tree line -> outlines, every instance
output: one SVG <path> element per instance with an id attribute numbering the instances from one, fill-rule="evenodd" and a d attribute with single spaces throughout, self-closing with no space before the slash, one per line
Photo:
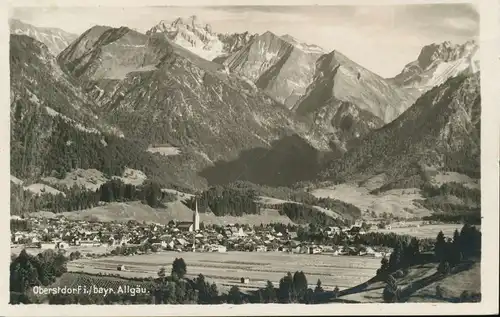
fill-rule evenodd
<path id="1" fill-rule="evenodd" d="M 223 216 L 227 215 L 236 216 L 242 216 L 248 214 L 260 214 L 260 208 L 256 201 L 258 198 L 257 193 L 251 189 L 240 189 L 229 186 L 214 186 L 203 192 L 198 197 L 194 197 L 187 201 L 186 205 L 192 209 L 195 209 L 195 200 L 197 200 L 198 206 L 200 212 L 211 212 L 218 216 Z"/>
<path id="2" fill-rule="evenodd" d="M 17 231 L 31 231 L 32 229 L 32 223 L 25 219 L 11 219 L 10 222 L 10 229 L 11 233 L 13 233 Z"/>
<path id="3" fill-rule="evenodd" d="M 462 206 L 452 205 L 447 208 L 443 208 L 443 206 L 440 206 L 440 210 L 444 210 L 444 212 L 436 212 L 428 216 L 425 216 L 421 219 L 429 221 L 438 221 L 446 223 L 465 223 L 473 225 L 481 225 L 481 212 L 480 208 L 469 208 Z M 430 206 L 424 204 L 424 207 L 428 207 L 430 209 L 435 209 Z M 449 212 L 447 209 L 450 208 Z"/>
<path id="4" fill-rule="evenodd" d="M 99 202 L 115 202 L 134 201 L 138 200 L 154 208 L 163 207 L 163 203 L 176 200 L 176 195 L 168 192 L 163 192 L 160 186 L 157 182 L 146 180 L 142 185 L 138 186 L 130 184 L 125 184 L 121 179 L 113 179 L 102 184 L 96 191 L 89 190 L 82 186 L 75 185 L 70 188 L 65 188 L 64 195 L 62 192 L 58 194 L 44 193 L 37 195 L 23 188 L 22 185 L 11 184 L 11 193 L 14 195 L 23 195 L 25 203 L 21 210 L 12 209 L 11 214 L 22 214 L 34 212 L 42 210 L 57 213 L 87 209 L 92 208 L 99 205 Z"/>
<path id="5" fill-rule="evenodd" d="M 127 167 L 143 171 L 148 177 L 166 187 L 187 191 L 191 184 L 192 178 L 182 182 L 178 176 L 179 170 L 187 170 L 197 157 L 187 154 L 166 157 L 161 155 L 148 152 L 148 144 L 141 140 L 120 137 L 107 133 L 90 133 L 75 127 L 76 123 L 67 121 L 59 116 L 52 117 L 45 115 L 42 110 L 19 121 L 12 127 L 11 140 L 11 173 L 23 179 L 32 179 L 45 176 L 51 176 L 63 179 L 68 172 L 77 169 L 96 169 L 102 172 L 109 178 L 113 176 L 121 176 Z M 51 131 L 50 135 L 41 138 L 36 134 L 40 128 Z M 23 105 L 15 109 L 22 109 Z M 39 111 L 34 109 L 29 111 Z"/>
<path id="6" fill-rule="evenodd" d="M 312 206 L 317 206 L 329 209 L 343 215 L 349 219 L 358 219 L 361 215 L 361 211 L 353 205 L 329 198 L 317 198 L 311 194 L 306 192 L 280 187 L 271 187 L 262 185 L 258 185 L 244 181 L 240 181 L 225 185 L 220 185 L 214 186 L 204 191 L 195 198 L 194 197 L 187 201 L 186 205 L 193 210 L 197 199 L 200 212 L 212 212 L 218 216 L 230 215 L 233 216 L 242 216 L 246 214 L 259 214 L 262 206 L 259 202 L 261 196 L 266 196 L 299 203 L 295 204 L 291 203 L 279 204 L 275 206 L 282 215 L 286 215 L 293 221 L 299 223 L 305 223 L 312 222 L 319 225 L 339 225 L 340 222 L 324 214 Z"/>

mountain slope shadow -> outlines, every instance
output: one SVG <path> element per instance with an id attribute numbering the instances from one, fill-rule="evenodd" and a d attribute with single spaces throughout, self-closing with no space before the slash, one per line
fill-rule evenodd
<path id="1" fill-rule="evenodd" d="M 273 142 L 270 148 L 255 148 L 248 150 L 242 151 L 237 159 L 232 161 L 222 161 L 216 162 L 214 166 L 209 167 L 198 173 L 203 177 L 207 179 L 209 185 L 221 185 L 230 183 L 238 180 L 247 181 L 257 184 L 272 186 L 289 186 L 297 182 L 314 180 L 323 166 L 324 162 L 340 156 L 342 152 L 338 151 L 323 152 L 316 149 L 299 136 L 294 134 Z"/>

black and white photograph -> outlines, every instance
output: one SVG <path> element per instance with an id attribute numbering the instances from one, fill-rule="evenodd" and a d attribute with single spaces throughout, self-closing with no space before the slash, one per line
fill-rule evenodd
<path id="1" fill-rule="evenodd" d="M 35 305 L 213 305 L 300 304 L 305 307 L 328 304 L 481 304 L 485 290 L 482 277 L 484 214 L 481 207 L 481 118 L 482 114 L 480 12 L 478 3 L 364 5 L 200 5 L 196 6 L 164 5 L 109 6 L 49 5 L 36 7 L 8 5 L 10 113 L 10 232 L 1 236 L 10 243 L 9 305 L 25 307 Z M 498 148 L 497 130 L 490 137 Z M 486 211 L 498 214 L 498 206 Z"/>

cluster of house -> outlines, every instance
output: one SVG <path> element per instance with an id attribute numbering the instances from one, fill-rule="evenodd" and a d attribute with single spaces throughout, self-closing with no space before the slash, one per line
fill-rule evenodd
<path id="1" fill-rule="evenodd" d="M 109 222 L 105 223 L 80 220 L 70 220 L 63 217 L 49 218 L 30 218 L 25 220 L 30 222 L 32 228 L 29 232 L 19 231 L 12 232 L 12 245 L 22 245 L 26 248 L 57 249 L 67 249 L 73 247 L 104 247 L 113 249 L 119 246 L 139 246 L 148 244 L 158 249 L 182 252 L 216 252 L 239 251 L 258 252 L 279 251 L 283 252 L 316 254 L 317 253 L 329 253 L 341 255 L 363 255 L 379 257 L 383 257 L 385 252 L 368 248 L 317 245 L 297 240 L 297 232 L 276 232 L 272 226 L 253 227 L 247 226 L 228 225 L 221 227 L 208 227 L 200 230 L 199 217 L 196 212 L 192 222 L 173 222 L 168 225 L 160 224 L 149 224 L 132 221 L 125 223 Z M 331 227 L 325 228 L 325 232 L 332 236 L 343 232 L 349 235 L 365 234 L 358 224 L 348 228 Z"/>

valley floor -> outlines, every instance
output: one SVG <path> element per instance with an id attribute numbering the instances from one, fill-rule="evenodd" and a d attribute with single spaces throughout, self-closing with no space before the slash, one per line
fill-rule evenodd
<path id="1" fill-rule="evenodd" d="M 325 290 L 331 290 L 337 286 L 341 289 L 349 288 L 373 277 L 380 264 L 380 258 L 348 256 L 337 256 L 322 254 L 315 255 L 305 254 L 292 254 L 273 252 L 231 252 L 223 253 L 159 252 L 161 253 L 129 256 L 118 256 L 102 258 L 76 260 L 68 264 L 68 270 L 72 272 L 85 272 L 90 273 L 117 274 L 126 277 L 155 277 L 160 268 L 165 267 L 168 271 L 175 258 L 182 257 L 187 265 L 187 276 L 194 277 L 201 273 L 209 280 L 216 283 L 221 289 L 228 288 L 233 285 L 237 285 L 242 289 L 252 289 L 265 286 L 268 279 L 277 287 L 281 278 L 288 272 L 304 271 L 310 285 L 313 289 L 318 279 L 320 279 Z M 249 278 L 250 282 L 244 285 L 240 282 L 242 277 Z M 127 270 L 119 271 L 117 267 L 124 264 Z"/>

